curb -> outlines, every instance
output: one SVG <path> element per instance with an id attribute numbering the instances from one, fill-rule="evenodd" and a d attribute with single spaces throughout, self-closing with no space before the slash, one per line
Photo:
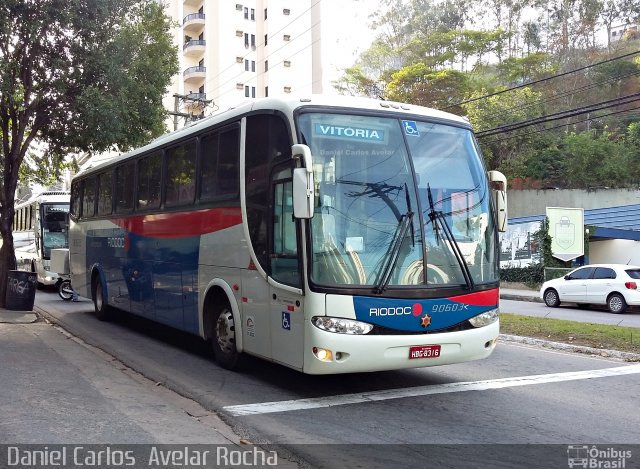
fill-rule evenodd
<path id="1" fill-rule="evenodd" d="M 543 303 L 542 299 L 537 296 L 520 295 L 514 294 L 504 294 L 500 293 L 500 299 L 510 300 L 517 301 L 525 301 Z"/>
<path id="2" fill-rule="evenodd" d="M 598 356 L 604 358 L 613 358 L 629 362 L 640 362 L 640 354 L 606 349 L 601 349 L 585 346 L 575 345 L 528 337 L 510 335 L 506 334 L 499 334 L 499 340 L 504 342 L 517 343 L 548 349 L 576 353 L 581 353 L 587 355 Z"/>

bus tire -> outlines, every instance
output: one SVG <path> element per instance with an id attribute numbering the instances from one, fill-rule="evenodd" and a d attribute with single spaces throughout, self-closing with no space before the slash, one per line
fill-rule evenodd
<path id="1" fill-rule="evenodd" d="M 108 305 L 105 291 L 100 280 L 99 276 L 95 276 L 92 282 L 92 297 L 94 305 L 96 316 L 100 321 L 108 321 L 112 319 L 112 316 L 110 308 Z"/>
<path id="2" fill-rule="evenodd" d="M 217 305 L 212 318 L 212 329 L 211 342 L 214 356 L 218 364 L 225 369 L 232 370 L 238 366 L 240 355 L 236 348 L 235 325 L 231 308 L 227 302 Z"/>

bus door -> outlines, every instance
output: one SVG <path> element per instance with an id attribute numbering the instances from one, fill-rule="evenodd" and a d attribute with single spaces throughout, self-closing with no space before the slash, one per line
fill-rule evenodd
<path id="1" fill-rule="evenodd" d="M 299 246 L 300 240 L 296 221 L 293 216 L 293 186 L 291 165 L 276 167 L 272 173 L 271 182 L 271 226 L 269 255 L 270 269 L 269 287 L 271 295 L 270 316 L 273 359 L 299 369 L 303 367 L 304 321 L 304 309 L 303 297 L 300 292 L 302 284 L 300 254 Z"/>

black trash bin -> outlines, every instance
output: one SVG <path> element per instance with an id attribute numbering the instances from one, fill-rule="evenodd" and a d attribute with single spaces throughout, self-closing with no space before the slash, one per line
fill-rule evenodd
<path id="1" fill-rule="evenodd" d="M 10 270 L 8 274 L 8 282 L 6 294 L 6 309 L 13 311 L 32 311 L 33 309 L 37 284 L 37 273 L 17 270 Z"/>

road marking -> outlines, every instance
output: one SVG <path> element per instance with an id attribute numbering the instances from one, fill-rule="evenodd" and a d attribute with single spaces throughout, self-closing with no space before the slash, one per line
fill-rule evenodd
<path id="1" fill-rule="evenodd" d="M 404 398 L 457 392 L 478 391 L 541 384 L 618 376 L 636 374 L 640 374 L 640 364 L 612 368 L 516 377 L 488 380 L 450 383 L 438 385 L 413 387 L 371 392 L 348 394 L 324 397 L 227 406 L 222 408 L 235 416 L 242 416 L 312 409 Z"/>

